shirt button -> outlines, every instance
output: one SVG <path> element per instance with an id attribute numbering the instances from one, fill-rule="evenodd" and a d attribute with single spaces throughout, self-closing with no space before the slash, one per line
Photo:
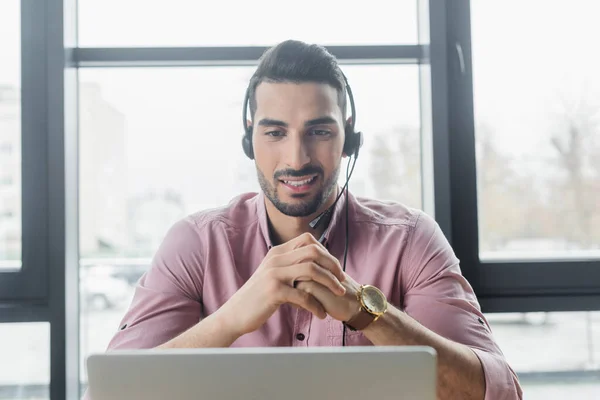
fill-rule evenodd
<path id="1" fill-rule="evenodd" d="M 305 339 L 305 335 L 301 333 L 300 333 L 296 335 L 296 339 L 300 341 L 303 341 Z"/>

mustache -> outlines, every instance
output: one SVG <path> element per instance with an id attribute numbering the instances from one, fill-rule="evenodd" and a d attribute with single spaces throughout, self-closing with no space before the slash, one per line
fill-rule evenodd
<path id="1" fill-rule="evenodd" d="M 299 170 L 288 169 L 277 171 L 274 175 L 274 179 L 279 179 L 282 177 L 300 177 L 308 175 L 319 174 L 323 174 L 322 168 L 315 166 L 307 166 Z"/>

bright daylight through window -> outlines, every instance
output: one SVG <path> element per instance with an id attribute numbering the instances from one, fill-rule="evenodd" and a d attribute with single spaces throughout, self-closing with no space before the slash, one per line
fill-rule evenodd
<path id="1" fill-rule="evenodd" d="M 145 47 L 226 46 L 267 46 L 291 38 L 331 45 L 415 44 L 417 40 L 417 1 L 379 0 L 375 8 L 364 3 L 358 7 L 345 0 L 304 0 L 301 6 L 294 7 L 294 18 L 281 18 L 282 3 L 277 0 L 211 2 L 209 7 L 205 2 L 194 0 L 172 0 L 168 2 L 155 0 L 102 0 L 79 0 L 79 44 L 83 47 Z M 315 12 L 319 18 L 319 22 L 315 23 Z M 135 29 L 131 28 L 135 20 Z"/>
<path id="2" fill-rule="evenodd" d="M 472 2 L 473 75 L 478 175 L 480 249 L 482 258 L 545 258 L 589 256 L 600 259 L 600 74 L 600 52 L 596 51 L 600 28 L 596 20 L 600 7 L 597 2 L 581 1 L 516 1 Z M 511 29 L 505 29 L 509 20 Z"/>
<path id="3" fill-rule="evenodd" d="M 8 323 L 0 325 L 0 354 L 2 358 L 0 365 L 0 399 L 24 400 L 28 399 L 43 400 L 49 398 L 48 386 L 50 379 L 50 325 L 46 322 L 36 322 L 34 323 Z"/>
<path id="4" fill-rule="evenodd" d="M 0 69 L 0 273 L 21 268 L 21 117 L 21 94 L 20 87 L 21 83 L 20 42 L 20 2 L 16 0 L 2 0 L 0 4 L 0 52 L 1 56 Z"/>

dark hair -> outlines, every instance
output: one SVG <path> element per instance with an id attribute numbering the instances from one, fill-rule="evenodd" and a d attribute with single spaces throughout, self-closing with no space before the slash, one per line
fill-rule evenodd
<path id="1" fill-rule="evenodd" d="M 295 83 L 312 82 L 329 84 L 338 91 L 338 102 L 345 120 L 346 114 L 346 86 L 344 77 L 335 57 L 323 47 L 315 44 L 309 44 L 295 40 L 288 40 L 268 49 L 261 57 L 258 66 L 249 83 L 249 101 L 250 113 L 253 118 L 256 111 L 256 89 L 261 82 L 291 82 Z"/>

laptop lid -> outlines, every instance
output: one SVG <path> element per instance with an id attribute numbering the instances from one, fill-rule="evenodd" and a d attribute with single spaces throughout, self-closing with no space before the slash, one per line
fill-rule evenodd
<path id="1" fill-rule="evenodd" d="M 324 399 L 331 400 L 364 399 L 405 399 L 436 400 L 436 353 L 431 347 L 406 347 L 370 346 L 366 347 L 260 348 L 238 348 L 116 351 L 88 356 L 87 362 L 90 396 L 92 400 L 146 399 L 151 400 L 178 399 L 234 400 L 275 400 L 293 400 Z"/>

